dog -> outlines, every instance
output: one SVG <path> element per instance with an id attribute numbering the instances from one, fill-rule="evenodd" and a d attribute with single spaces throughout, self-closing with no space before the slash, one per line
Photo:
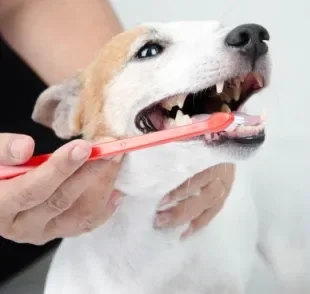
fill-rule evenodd
<path id="1" fill-rule="evenodd" d="M 106 136 L 121 138 L 154 132 L 207 119 L 214 112 L 232 112 L 245 118 L 246 123 L 230 131 L 224 131 L 132 152 L 126 155 L 116 182 L 116 187 L 123 195 L 122 203 L 111 218 L 101 227 L 77 237 L 64 239 L 54 257 L 46 283 L 45 294 L 104 294 L 245 294 L 257 253 L 256 247 L 259 242 L 258 216 L 244 164 L 261 149 L 265 138 L 265 127 L 263 118 L 244 113 L 247 101 L 268 86 L 271 70 L 268 43 L 270 37 L 266 28 L 257 24 L 243 24 L 236 26 L 226 26 L 216 21 L 189 21 L 187 22 L 147 23 L 115 36 L 102 50 L 89 66 L 61 84 L 51 86 L 40 95 L 35 105 L 32 117 L 37 122 L 54 130 L 58 137 L 67 138 L 81 135 L 87 140 L 95 142 Z M 209 167 L 226 162 L 236 163 L 235 182 L 223 208 L 208 226 L 187 239 L 181 241 L 180 236 L 189 225 L 165 230 L 154 229 L 153 222 L 160 200 L 168 193 L 193 176 Z"/>

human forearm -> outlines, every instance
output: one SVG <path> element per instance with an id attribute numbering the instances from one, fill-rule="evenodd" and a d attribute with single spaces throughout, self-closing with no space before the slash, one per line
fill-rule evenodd
<path id="1" fill-rule="evenodd" d="M 13 0 L 19 2 L 15 9 L 11 8 L 1 24 L 2 32 L 4 37 L 9 44 L 38 74 L 47 84 L 54 84 L 68 77 L 81 68 L 87 65 L 97 52 L 109 39 L 122 30 L 122 27 L 108 2 L 104 0 L 36 0 L 32 1 L 24 0 Z"/>

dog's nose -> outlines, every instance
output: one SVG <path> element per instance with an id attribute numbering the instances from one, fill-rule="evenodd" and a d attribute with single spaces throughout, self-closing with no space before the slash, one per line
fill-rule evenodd
<path id="1" fill-rule="evenodd" d="M 248 57 L 253 63 L 260 57 L 268 52 L 268 45 L 263 41 L 268 41 L 270 38 L 269 32 L 263 27 L 259 25 L 255 24 L 245 24 L 237 27 L 230 31 L 226 37 L 225 42 L 227 45 L 238 49 L 241 54 Z"/>

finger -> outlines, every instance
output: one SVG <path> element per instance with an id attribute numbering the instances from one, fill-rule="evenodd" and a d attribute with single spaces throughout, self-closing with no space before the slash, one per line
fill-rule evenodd
<path id="1" fill-rule="evenodd" d="M 45 214 L 52 218 L 70 208 L 71 213 L 79 213 L 80 216 L 91 214 L 92 210 L 98 201 L 104 200 L 106 204 L 114 189 L 114 185 L 121 165 L 120 156 L 111 160 L 107 161 L 102 160 L 88 163 L 84 166 L 78 174 L 72 177 L 59 189 L 59 193 L 56 193 L 54 197 L 52 197 L 46 201 L 45 209 Z M 57 205 L 56 202 L 64 204 L 62 205 Z M 77 187 L 79 182 L 81 187 Z"/>
<path id="2" fill-rule="evenodd" d="M 192 221 L 188 229 L 182 234 L 181 238 L 184 239 L 190 236 L 204 227 L 208 225 L 221 210 L 222 209 L 224 204 L 224 199 L 223 201 L 218 203 L 214 206 L 207 210 L 202 213 L 199 217 Z"/>
<path id="3" fill-rule="evenodd" d="M 177 188 L 173 190 L 167 195 L 164 197 L 160 204 L 161 205 L 165 205 L 169 203 L 174 202 L 180 201 L 186 199 L 190 195 L 192 195 L 196 193 L 201 187 L 206 185 L 211 181 L 212 177 L 212 173 L 211 169 L 208 169 L 204 171 L 197 174 L 193 177 L 184 182 L 184 183 Z"/>
<path id="4" fill-rule="evenodd" d="M 231 187 L 234 177 L 233 178 L 234 165 L 226 163 L 223 163 L 203 171 L 197 174 L 193 177 L 189 179 L 180 186 L 172 191 L 162 199 L 159 206 L 162 206 L 188 198 L 188 196 L 197 193 L 201 187 L 208 185 L 212 181 L 217 178 L 221 178 L 226 187 Z"/>
<path id="5" fill-rule="evenodd" d="M 44 235 L 46 240 L 51 240 L 55 238 L 60 238 L 80 235 L 80 234 L 89 232 L 103 224 L 112 216 L 120 202 L 121 197 L 119 192 L 114 192 L 107 203 L 104 198 L 98 203 L 96 207 L 88 217 L 79 218 L 79 215 L 69 210 L 53 219 L 47 224 L 45 230 Z"/>
<path id="6" fill-rule="evenodd" d="M 13 225 L 14 231 L 18 233 L 19 228 L 28 228 L 27 236 L 35 236 L 36 243 L 40 239 L 37 235 L 41 234 L 41 238 L 45 234 L 47 222 L 49 226 L 58 224 L 60 228 L 54 228 L 59 234 L 64 231 L 63 235 L 75 233 L 79 230 L 82 232 L 86 230 L 86 227 L 97 226 L 100 218 L 95 215 L 98 208 L 105 206 L 107 201 L 103 194 L 106 182 L 102 174 L 109 173 L 114 175 L 116 180 L 117 168 L 120 164 L 118 160 L 110 161 L 99 161 L 87 163 L 75 173 L 64 183 L 56 191 L 47 201 L 31 209 L 19 213 L 15 218 Z M 79 202 L 79 197 L 83 197 L 83 193 L 88 187 L 96 187 L 97 191 L 93 189 L 87 193 L 89 197 Z M 62 216 L 56 222 L 49 222 L 54 218 L 61 214 Z M 101 218 L 106 217 L 107 213 L 100 215 Z M 46 241 L 46 236 L 42 239 Z M 79 205 L 76 205 L 76 199 Z M 82 208 L 77 211 L 76 208 Z M 74 212 L 80 212 L 74 215 Z M 108 192 L 110 197 L 111 192 Z M 78 223 L 81 223 L 80 228 Z M 56 236 L 61 237 L 62 235 Z"/>
<path id="7" fill-rule="evenodd" d="M 78 218 L 83 219 L 90 217 L 98 204 L 99 202 L 103 205 L 107 204 L 107 203 L 114 192 L 115 186 L 115 182 L 121 165 L 117 162 L 109 161 L 107 165 L 98 175 L 92 185 L 89 185 L 86 190 L 76 202 L 72 208 L 68 213 L 75 214 Z"/>
<path id="8" fill-rule="evenodd" d="M 226 190 L 222 183 L 221 179 L 216 179 L 208 185 L 202 189 L 199 196 L 192 196 L 187 199 L 182 201 L 176 206 L 168 210 L 163 212 L 159 212 L 156 218 L 155 222 L 156 226 L 161 227 L 166 227 L 175 226 L 179 225 L 184 224 L 198 217 L 206 210 L 212 207 L 222 200 L 225 194 Z"/>
<path id="9" fill-rule="evenodd" d="M 19 212 L 29 209 L 47 200 L 66 179 L 78 169 L 87 159 L 91 151 L 91 146 L 89 143 L 82 140 L 75 140 L 58 149 L 51 157 L 49 160 L 37 168 L 20 177 L 2 182 L 1 185 L 2 195 L 0 198 L 0 215 Z"/>
<path id="10" fill-rule="evenodd" d="M 59 224 L 61 228 L 65 229 L 65 226 L 75 226 L 76 222 L 71 221 L 79 219 L 84 222 L 92 217 L 99 205 L 105 205 L 109 199 L 114 189 L 114 184 L 121 164 L 119 156 L 109 161 L 98 160 L 93 162 L 87 163 L 75 173 L 64 183 L 58 188 L 54 194 L 43 203 L 31 209 L 19 213 L 15 219 L 16 226 L 21 224 L 25 227 L 33 227 L 38 230 L 37 226 L 38 222 L 42 230 L 50 220 L 63 213 L 63 216 L 58 220 L 58 224 L 63 219 L 63 224 Z"/>
<path id="11" fill-rule="evenodd" d="M 100 162 L 96 169 L 93 168 L 88 170 L 90 176 L 87 187 L 84 191 L 82 195 L 76 201 L 68 210 L 61 214 L 61 216 L 58 220 L 59 225 L 62 226 L 63 225 L 59 223 L 62 219 L 65 223 L 66 219 L 76 219 L 75 224 L 81 222 L 81 223 L 89 221 L 95 213 L 98 207 L 105 207 L 110 198 L 113 193 L 114 189 L 114 185 L 121 165 L 121 159 L 122 158 L 118 157 L 106 162 Z M 120 194 L 113 194 L 114 198 Z M 85 180 L 80 179 L 80 181 L 86 182 Z M 74 179 L 72 179 L 72 183 L 75 183 Z"/>
<path id="12" fill-rule="evenodd" d="M 28 136 L 24 135 L 15 134 L 7 133 L 0 133 L 0 165 L 12 165 L 21 164 L 29 160 L 33 153 L 34 149 L 34 142 L 32 138 Z"/>
<path id="13" fill-rule="evenodd" d="M 94 161 L 96 162 L 87 163 L 78 170 L 57 189 L 54 194 L 50 197 L 44 202 L 34 207 L 19 213 L 14 220 L 17 225 L 20 223 L 25 227 L 33 227 L 39 220 L 39 225 L 43 228 L 46 224 L 51 219 L 57 215 L 70 208 L 75 201 L 85 191 L 88 186 L 93 184 L 94 179 L 107 164 L 107 162 L 99 161 Z"/>

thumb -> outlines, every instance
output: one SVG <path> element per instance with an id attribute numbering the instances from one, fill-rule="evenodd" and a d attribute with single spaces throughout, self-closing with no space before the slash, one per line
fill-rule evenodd
<path id="1" fill-rule="evenodd" d="M 15 134 L 7 133 L 0 133 L 0 165 L 12 165 L 21 164 L 27 161 L 32 155 L 34 151 L 34 142 L 32 138 L 28 136 L 24 135 Z"/>

